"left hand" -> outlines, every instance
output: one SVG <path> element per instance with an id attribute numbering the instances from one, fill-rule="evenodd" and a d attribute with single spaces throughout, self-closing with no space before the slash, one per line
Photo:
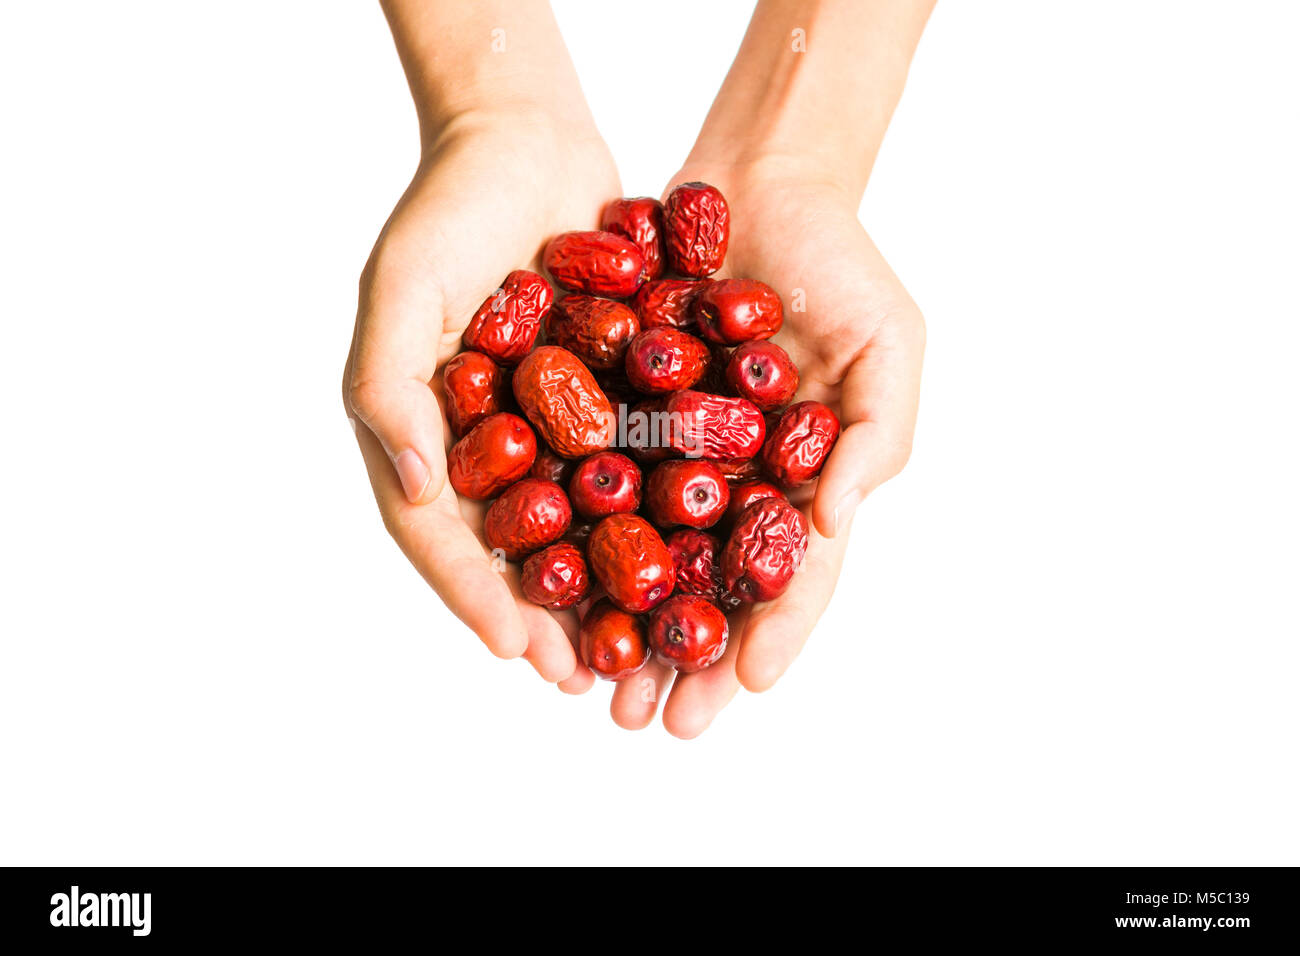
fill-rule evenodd
<path id="1" fill-rule="evenodd" d="M 666 730 L 685 739 L 701 734 L 741 686 L 755 692 L 769 689 L 793 662 L 831 598 L 843 561 L 855 510 L 871 491 L 901 470 L 909 458 L 917 412 L 925 330 L 921 313 L 857 220 L 857 197 L 843 188 L 791 167 L 758 171 L 752 163 L 743 170 L 685 167 L 671 182 L 707 181 L 722 191 L 731 210 L 731 237 L 722 276 L 753 278 L 767 283 L 781 295 L 786 310 L 783 330 L 772 340 L 786 349 L 800 371 L 801 383 L 794 401 L 817 400 L 829 406 L 842 420 L 840 436 L 816 483 L 791 497 L 809 517 L 809 545 L 804 565 L 785 593 L 773 601 L 746 607 L 731 617 L 731 640 L 723 658 L 706 670 L 672 679 L 675 672 L 652 661 L 643 673 L 616 686 L 611 707 L 612 719 L 625 728 L 643 727 L 652 720 L 659 700 L 673 684 L 662 715 Z M 651 695 L 646 677 L 656 682 Z"/>

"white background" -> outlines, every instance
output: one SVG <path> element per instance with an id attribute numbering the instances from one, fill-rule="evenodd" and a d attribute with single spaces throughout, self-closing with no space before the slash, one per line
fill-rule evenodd
<path id="1" fill-rule="evenodd" d="M 698 741 L 617 730 L 606 716 L 608 686 L 572 700 L 539 680 L 525 663 L 496 661 L 440 605 L 384 534 L 338 394 L 361 263 L 417 159 L 413 110 L 378 7 L 340 2 L 7 4 L 0 18 L 0 310 L 4 315 L 3 642 L 0 660 L 0 862 L 50 864 L 439 862 L 1297 864 L 1297 677 L 1300 154 L 1295 4 L 940 2 L 862 208 L 862 219 L 927 314 L 930 333 L 921 421 L 911 466 L 864 505 L 837 598 L 799 661 L 771 693 L 739 697 Z M 746 4 L 567 2 L 557 12 L 629 195 L 658 193 L 684 155 L 745 27 Z M 626 82 L 657 89 L 657 110 L 623 108 Z"/>

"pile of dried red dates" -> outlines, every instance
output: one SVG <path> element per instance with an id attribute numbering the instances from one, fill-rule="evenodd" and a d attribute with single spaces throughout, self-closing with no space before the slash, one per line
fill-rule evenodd
<path id="1" fill-rule="evenodd" d="M 805 519 L 783 493 L 816 477 L 839 434 L 838 419 L 817 401 L 791 404 L 800 376 L 785 350 L 768 340 L 783 326 L 782 298 L 767 285 L 749 278 L 708 279 L 724 263 L 729 237 L 729 209 L 720 191 L 701 182 L 677 186 L 663 204 L 648 198 L 614 200 L 604 209 L 601 231 L 566 232 L 550 241 L 542 259 L 555 284 L 568 293 L 557 302 L 546 278 L 528 270 L 515 270 L 475 314 L 464 334 L 465 350 L 445 366 L 446 417 L 457 440 L 449 453 L 449 480 L 460 496 L 494 500 L 485 516 L 486 545 L 509 560 L 522 562 L 522 589 L 528 600 L 554 610 L 578 606 L 601 590 L 582 618 L 580 652 L 585 663 L 600 677 L 617 681 L 638 671 L 652 655 L 683 672 L 699 671 L 721 658 L 729 636 L 725 610 L 781 595 L 803 560 L 808 540 Z"/>

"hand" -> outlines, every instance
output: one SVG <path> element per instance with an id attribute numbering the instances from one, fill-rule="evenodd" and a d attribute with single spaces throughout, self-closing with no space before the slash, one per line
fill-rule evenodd
<path id="1" fill-rule="evenodd" d="M 476 309 L 514 268 L 539 269 L 538 257 L 545 242 L 557 232 L 596 227 L 602 204 L 621 193 L 617 173 L 605 144 L 589 123 L 546 114 L 530 108 L 464 113 L 445 123 L 427 147 L 416 175 L 380 235 L 361 278 L 357 323 L 343 379 L 343 392 L 384 522 L 404 553 L 448 606 L 500 658 L 526 657 L 543 678 L 572 693 L 587 690 L 594 678 L 577 660 L 572 642 L 578 625 L 573 611 L 555 616 L 520 597 L 518 568 L 492 565 L 482 537 L 483 503 L 460 500 L 445 479 L 449 439 L 440 407 L 440 367 L 460 349 L 461 334 Z"/>
<path id="2" fill-rule="evenodd" d="M 921 314 L 856 219 L 857 194 L 789 164 L 775 171 L 747 163 L 741 172 L 729 168 L 685 167 L 671 182 L 704 181 L 721 189 L 731 209 L 731 239 L 725 267 L 719 275 L 761 279 L 780 293 L 786 308 L 784 328 L 773 340 L 787 350 L 800 370 L 801 384 L 794 401 L 817 400 L 830 406 L 841 418 L 842 432 L 816 484 L 794 497 L 810 519 L 806 562 L 783 595 L 771 602 L 750 606 L 731 617 L 731 640 L 723 658 L 705 671 L 676 677 L 664 709 L 663 724 L 673 735 L 690 738 L 702 732 L 742 685 L 751 692 L 770 689 L 798 654 L 832 595 L 842 564 L 854 511 L 867 493 L 901 470 L 909 457 L 917 409 L 925 331 Z M 674 672 L 652 662 L 642 674 L 617 686 L 610 711 L 616 723 L 631 729 L 652 721 L 658 699 L 667 691 Z M 807 311 L 791 311 L 792 300 L 801 292 Z M 656 693 L 647 693 L 646 676 L 656 681 Z"/>

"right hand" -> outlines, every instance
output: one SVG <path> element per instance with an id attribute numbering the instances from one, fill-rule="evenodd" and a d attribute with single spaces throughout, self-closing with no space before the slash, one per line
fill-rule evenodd
<path id="1" fill-rule="evenodd" d="M 518 570 L 492 561 L 481 535 L 485 503 L 459 499 L 446 480 L 446 451 L 451 443 L 438 401 L 442 365 L 460 349 L 461 334 L 477 308 L 514 268 L 539 269 L 540 249 L 557 232 L 596 227 L 603 203 L 622 193 L 613 159 L 594 127 L 577 127 L 527 109 L 463 114 L 445 125 L 426 150 L 418 171 L 382 231 L 361 276 L 357 322 L 343 377 L 343 401 L 352 421 L 385 525 L 405 554 L 451 610 L 500 658 L 525 657 L 543 678 L 575 694 L 589 688 L 594 678 L 575 656 L 576 615 L 572 611 L 555 614 L 525 601 L 520 594 Z"/>

